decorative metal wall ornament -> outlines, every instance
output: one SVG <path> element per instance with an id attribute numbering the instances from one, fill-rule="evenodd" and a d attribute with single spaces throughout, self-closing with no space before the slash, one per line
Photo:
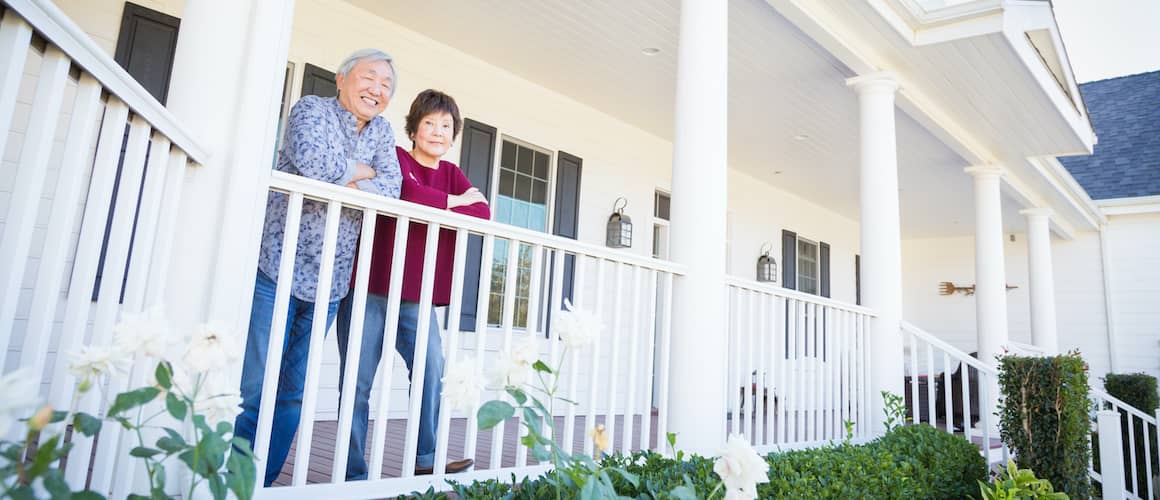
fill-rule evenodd
<path id="1" fill-rule="evenodd" d="M 974 295 L 976 287 L 974 284 L 967 286 L 957 286 L 951 282 L 941 282 L 939 288 L 939 295 L 951 295 L 956 292 L 960 292 L 968 296 Z M 1012 285 L 1006 285 L 1006 290 L 1009 291 L 1018 288 L 1018 286 Z"/>

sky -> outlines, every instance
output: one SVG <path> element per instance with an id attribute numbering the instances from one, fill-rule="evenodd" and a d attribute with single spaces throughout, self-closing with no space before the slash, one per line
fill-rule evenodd
<path id="1" fill-rule="evenodd" d="M 1160 0 L 1052 0 L 1058 25 L 1077 81 L 1081 83 L 1152 71 L 1160 70 Z"/>

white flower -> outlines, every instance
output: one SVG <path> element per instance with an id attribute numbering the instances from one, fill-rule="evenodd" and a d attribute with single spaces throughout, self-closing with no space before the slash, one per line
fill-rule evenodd
<path id="1" fill-rule="evenodd" d="M 158 305 L 140 313 L 122 312 L 121 320 L 114 329 L 116 347 L 130 353 L 139 354 L 162 359 L 167 359 L 169 354 L 169 326 L 162 310 Z"/>
<path id="2" fill-rule="evenodd" d="M 0 392 L 3 396 L 0 400 L 0 439 L 5 439 L 18 420 L 27 417 L 30 411 L 38 407 L 40 403 L 40 398 L 38 393 L 39 381 L 35 379 L 27 369 L 18 369 L 0 377 Z"/>
<path id="3" fill-rule="evenodd" d="M 446 404 L 451 408 L 463 411 L 470 411 L 478 401 L 482 385 L 476 376 L 476 363 L 474 359 L 468 358 L 456 362 L 447 369 L 442 380 L 442 393 Z"/>
<path id="4" fill-rule="evenodd" d="M 757 499 L 756 484 L 769 482 L 768 475 L 768 464 L 750 445 L 743 437 L 735 434 L 730 436 L 724 448 L 720 450 L 714 465 L 714 471 L 723 481 L 726 491 L 726 499 Z"/>
<path id="5" fill-rule="evenodd" d="M 102 346 L 90 345 L 83 346 L 69 354 L 69 371 L 78 379 L 78 390 L 83 393 L 87 391 L 98 378 L 116 371 L 124 371 L 129 361 L 131 354 L 121 349 L 110 346 Z"/>
<path id="6" fill-rule="evenodd" d="M 238 358 L 242 347 L 237 337 L 214 325 L 205 324 L 195 327 L 184 355 L 183 360 L 187 367 L 194 372 L 200 372 L 220 369 L 225 367 Z"/>
<path id="7" fill-rule="evenodd" d="M 560 312 L 557 317 L 553 319 L 558 336 L 566 348 L 573 349 L 578 349 L 591 345 L 600 334 L 603 328 L 603 324 L 598 316 L 590 312 L 573 306 L 570 301 L 565 300 L 565 310 Z"/>
<path id="8" fill-rule="evenodd" d="M 193 408 L 194 412 L 205 417 L 207 424 L 212 427 L 221 422 L 228 422 L 232 424 L 234 419 L 241 411 L 242 399 L 236 387 L 231 386 L 225 376 L 219 372 L 210 372 L 201 376 L 200 386 L 195 396 Z"/>
<path id="9" fill-rule="evenodd" d="M 532 367 L 539 353 L 539 347 L 537 339 L 533 335 L 514 345 L 509 353 L 501 353 L 498 361 L 489 371 L 489 386 L 500 388 L 510 385 L 517 386 L 526 382 L 531 375 Z"/>

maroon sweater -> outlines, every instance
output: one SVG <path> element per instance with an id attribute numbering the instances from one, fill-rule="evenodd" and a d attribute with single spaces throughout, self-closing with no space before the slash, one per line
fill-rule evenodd
<path id="1" fill-rule="evenodd" d="M 473 186 L 455 163 L 440 161 L 436 170 L 419 164 L 404 148 L 396 147 L 401 173 L 403 178 L 400 199 L 441 209 L 447 209 L 447 194 L 461 195 Z M 395 219 L 379 214 L 376 225 L 368 292 L 388 296 L 396 225 Z M 402 286 L 402 300 L 420 301 L 427 229 L 426 224 L 410 222 Z M 432 300 L 435 305 L 446 305 L 450 303 L 450 296 L 456 234 L 454 230 L 443 228 L 440 232 L 436 257 L 433 295 Z M 490 209 L 486 203 L 481 202 L 470 205 L 451 208 L 451 211 L 484 219 L 490 219 Z"/>

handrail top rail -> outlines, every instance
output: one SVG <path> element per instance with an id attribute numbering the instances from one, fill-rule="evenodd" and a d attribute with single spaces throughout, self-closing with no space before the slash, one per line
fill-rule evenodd
<path id="1" fill-rule="evenodd" d="M 118 97 L 135 113 L 145 119 L 153 128 L 166 136 L 172 144 L 185 152 L 189 160 L 199 164 L 203 163 L 209 155 L 177 121 L 171 113 L 105 52 L 78 26 L 52 2 L 32 0 L 2 0 L 3 4 L 20 16 L 32 26 L 34 30 L 68 56 L 72 62 L 99 81 L 106 91 Z"/>
<path id="2" fill-rule="evenodd" d="M 514 239 L 524 243 L 543 246 L 548 248 L 574 252 L 584 255 L 679 275 L 685 274 L 684 267 L 674 263 L 630 253 L 622 253 L 589 243 L 478 218 L 348 188 L 280 171 L 271 171 L 270 189 L 284 193 L 299 192 L 309 199 L 326 202 L 336 201 L 352 209 L 372 209 L 384 215 L 403 216 L 416 220 L 467 230 L 476 233 Z"/>
<path id="3" fill-rule="evenodd" d="M 866 315 L 872 317 L 877 317 L 876 311 L 866 307 L 847 303 L 832 299 L 785 288 L 776 284 L 759 282 L 734 276 L 726 276 L 725 281 L 727 286 L 732 286 L 743 289 L 780 296 L 786 298 L 807 302 Z"/>
<path id="4" fill-rule="evenodd" d="M 1150 415 L 1113 396 L 1101 389 L 1094 387 L 1089 387 L 1091 394 L 1113 405 L 1113 406 L 1123 410 L 1140 418 L 1146 423 L 1157 425 L 1158 421 L 1154 415 Z"/>
<path id="5" fill-rule="evenodd" d="M 939 348 L 961 362 L 963 362 L 976 369 L 991 376 L 997 376 L 998 372 L 997 368 L 986 364 L 981 360 L 975 358 L 940 339 L 913 324 L 904 320 L 900 322 L 902 330 L 903 330 L 925 341 L 934 346 Z"/>

